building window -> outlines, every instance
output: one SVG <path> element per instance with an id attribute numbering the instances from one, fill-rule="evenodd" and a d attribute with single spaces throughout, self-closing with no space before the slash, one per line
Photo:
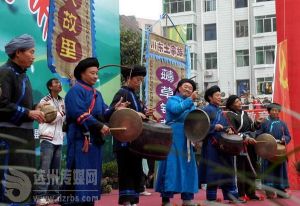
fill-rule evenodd
<path id="1" fill-rule="evenodd" d="M 191 53 L 191 69 L 193 70 L 197 70 L 197 54 L 195 53 Z"/>
<path id="2" fill-rule="evenodd" d="M 235 31 L 237 39 L 239 37 L 248 37 L 248 20 L 243 20 L 242 21 L 238 21 L 234 22 L 236 23 L 235 25 L 236 31 Z"/>
<path id="3" fill-rule="evenodd" d="M 217 53 L 205 53 L 205 65 L 207 70 L 210 69 L 217 69 Z"/>
<path id="4" fill-rule="evenodd" d="M 215 40 L 217 39 L 216 30 L 216 24 L 206 24 L 204 25 L 205 35 L 205 41 Z"/>
<path id="5" fill-rule="evenodd" d="M 241 8 L 248 7 L 248 0 L 235 0 L 235 8 Z"/>
<path id="6" fill-rule="evenodd" d="M 216 0 L 204 0 L 204 10 L 205 12 L 214 11 L 216 10 Z"/>
<path id="7" fill-rule="evenodd" d="M 263 95 L 272 94 L 272 87 L 273 77 L 267 77 L 263 78 L 257 78 L 257 94 L 259 95 Z"/>
<path id="8" fill-rule="evenodd" d="M 259 16 L 255 17 L 256 25 L 256 33 L 262 33 L 271 32 L 275 32 L 276 30 L 276 19 L 275 15 L 269 15 L 267 16 Z"/>
<path id="9" fill-rule="evenodd" d="M 260 2 L 271 1 L 275 1 L 273 0 L 256 0 L 256 2 Z"/>
<path id="10" fill-rule="evenodd" d="M 163 3 L 163 9 L 164 13 L 175 13 L 191 11 L 195 11 L 195 5 L 194 1 L 196 0 L 164 0 Z"/>
<path id="11" fill-rule="evenodd" d="M 180 35 L 182 37 L 183 41 L 192 40 L 197 40 L 196 35 L 196 25 L 194 24 L 188 24 L 186 25 L 176 25 L 176 29 L 174 26 L 163 27 L 163 36 L 172 40 L 177 41 L 181 41 Z"/>
<path id="12" fill-rule="evenodd" d="M 196 41 L 197 40 L 196 35 L 196 25 L 194 24 L 187 24 L 187 29 L 186 36 L 187 34 L 186 39 L 188 40 L 192 40 Z"/>
<path id="13" fill-rule="evenodd" d="M 148 31 L 152 32 L 152 24 L 145 24 L 145 30 Z"/>
<path id="14" fill-rule="evenodd" d="M 249 93 L 250 89 L 250 85 L 249 80 L 245 79 L 247 80 L 237 80 L 237 96 L 239 96 L 239 97 L 248 93 Z"/>
<path id="15" fill-rule="evenodd" d="M 236 59 L 237 67 L 242 67 L 249 66 L 249 50 L 237 50 L 236 53 Z"/>
<path id="16" fill-rule="evenodd" d="M 256 64 L 274 64 L 275 52 L 275 46 L 264 46 L 260 47 L 256 47 Z"/>

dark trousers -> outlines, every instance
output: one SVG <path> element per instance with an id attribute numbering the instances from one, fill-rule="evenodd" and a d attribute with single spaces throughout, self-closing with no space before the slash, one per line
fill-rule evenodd
<path id="1" fill-rule="evenodd" d="M 34 173 L 36 172 L 35 165 L 35 144 L 33 131 L 32 129 L 12 128 L 8 128 L 2 127 L 0 130 L 0 179 L 4 181 L 0 185 L 0 202 L 11 203 L 32 202 L 32 190 L 34 183 Z"/>
<path id="2" fill-rule="evenodd" d="M 194 194 L 192 193 L 181 193 L 181 199 L 184 200 L 193 200 L 194 198 Z M 164 198 L 173 198 L 174 194 L 173 192 L 163 192 L 162 194 L 161 192 L 161 196 L 164 200 Z"/>
<path id="3" fill-rule="evenodd" d="M 251 167 L 248 161 L 246 156 L 238 155 L 236 164 L 237 166 L 237 184 L 239 197 L 241 197 L 247 195 L 248 197 L 252 197 L 255 196 L 255 192 L 256 188 L 255 182 L 256 178 L 252 171 Z M 254 169 L 256 169 L 256 156 L 254 152 L 255 151 L 251 151 L 252 147 L 248 152 L 249 152 L 249 156 Z"/>
<path id="4" fill-rule="evenodd" d="M 49 195 L 53 195 L 58 196 L 59 194 L 59 178 L 61 159 L 61 155 L 62 145 L 55 145 L 48 141 L 45 140 L 41 142 L 40 147 L 40 167 L 39 174 L 38 174 L 41 179 L 41 182 L 36 182 L 36 195 L 40 196 Z M 46 192 L 48 191 L 48 188 L 50 192 Z"/>
<path id="5" fill-rule="evenodd" d="M 230 182 L 220 185 L 220 187 L 222 190 L 223 196 L 225 201 L 226 200 L 230 200 L 234 198 L 237 198 L 237 194 L 238 195 L 236 190 L 237 190 L 236 186 L 234 182 Z M 218 186 L 214 184 L 207 184 L 206 196 L 207 200 L 211 201 L 215 201 L 217 198 L 217 192 Z"/>
<path id="6" fill-rule="evenodd" d="M 142 158 L 136 155 L 129 151 L 130 150 L 126 147 L 127 148 L 122 148 L 117 150 L 116 153 L 118 168 L 119 190 L 119 204 L 124 204 L 122 203 L 128 202 L 132 204 L 137 204 L 139 201 L 139 193 L 143 191 L 142 184 L 143 173 L 142 164 Z"/>

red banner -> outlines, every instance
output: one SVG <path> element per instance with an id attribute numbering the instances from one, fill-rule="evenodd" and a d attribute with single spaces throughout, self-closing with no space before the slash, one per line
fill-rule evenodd
<path id="1" fill-rule="evenodd" d="M 292 135 L 292 140 L 288 146 L 289 158 L 288 164 L 289 182 L 292 189 L 300 189 L 300 175 L 295 168 L 295 163 L 300 161 L 300 138 L 299 140 L 300 132 L 300 102 L 297 88 L 300 88 L 300 83 L 299 79 L 300 75 L 300 63 L 299 59 L 300 49 L 300 43 L 299 39 L 300 35 L 300 13 L 299 11 L 300 7 L 299 0 L 277 0 L 276 3 L 277 27 L 277 37 L 278 45 L 277 50 L 275 79 L 274 86 L 274 102 L 277 102 L 283 105 L 281 117 L 288 125 L 288 127 Z"/>

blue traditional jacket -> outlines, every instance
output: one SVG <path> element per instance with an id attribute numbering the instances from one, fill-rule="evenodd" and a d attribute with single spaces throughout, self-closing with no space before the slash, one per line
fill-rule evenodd
<path id="1" fill-rule="evenodd" d="M 101 198 L 100 197 L 102 168 L 102 150 L 101 150 L 103 142 L 100 130 L 102 129 L 107 115 L 111 113 L 104 101 L 100 92 L 96 91 L 95 89 L 84 82 L 79 80 L 69 91 L 65 97 L 66 115 L 68 125 L 67 134 L 67 171 L 73 171 L 75 180 L 73 185 L 67 184 L 64 189 L 68 191 L 74 191 L 69 194 L 75 196 L 74 202 L 85 202 Z M 90 143 L 88 144 L 88 150 L 84 151 L 86 141 L 86 137 L 90 137 Z M 81 176 L 76 177 L 76 173 L 81 172 Z"/>

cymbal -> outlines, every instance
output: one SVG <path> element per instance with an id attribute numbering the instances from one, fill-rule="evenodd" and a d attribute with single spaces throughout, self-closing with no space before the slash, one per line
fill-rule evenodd
<path id="1" fill-rule="evenodd" d="M 277 148 L 277 144 L 275 138 L 270 134 L 264 133 L 260 135 L 256 138 L 257 143 L 258 141 L 259 143 L 260 144 L 255 144 L 255 152 L 256 150 L 257 155 L 265 159 L 271 159 L 275 156 Z"/>
<path id="2" fill-rule="evenodd" d="M 114 112 L 111 117 L 109 121 L 109 127 L 114 128 L 125 128 L 121 130 L 117 130 L 111 129 L 111 134 L 118 140 L 122 142 L 129 142 L 134 140 L 139 137 L 143 129 L 142 119 L 141 118 L 136 111 L 135 111 L 131 109 L 122 109 Z"/>
<path id="3" fill-rule="evenodd" d="M 208 133 L 210 125 L 210 119 L 206 112 L 200 109 L 198 109 L 191 111 L 186 117 L 184 123 L 184 130 L 186 137 L 190 140 L 194 142 L 198 142 L 203 140 L 206 136 Z"/>

